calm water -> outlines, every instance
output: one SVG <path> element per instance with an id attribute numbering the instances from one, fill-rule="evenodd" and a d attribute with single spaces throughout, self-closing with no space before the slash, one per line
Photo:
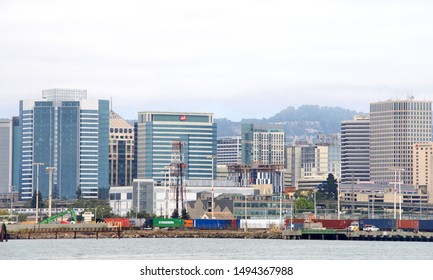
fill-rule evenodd
<path id="1" fill-rule="evenodd" d="M 7 260 L 111 260 L 119 259 L 124 260 L 161 260 L 165 259 L 176 260 L 180 259 L 219 260 L 231 259 L 236 260 L 250 259 L 277 260 L 285 259 L 290 260 L 387 260 L 433 260 L 433 242 L 387 242 L 365 241 L 332 241 L 310 240 L 262 240 L 240 239 L 171 239 L 167 238 L 157 239 L 140 238 L 140 239 L 91 239 L 33 240 L 10 240 L 6 243 L 0 243 L 0 259 Z"/>

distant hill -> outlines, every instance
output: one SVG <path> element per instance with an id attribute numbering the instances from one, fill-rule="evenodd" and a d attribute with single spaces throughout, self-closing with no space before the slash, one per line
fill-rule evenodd
<path id="1" fill-rule="evenodd" d="M 288 137 L 290 138 L 294 136 L 303 137 L 310 137 L 315 136 L 318 134 L 330 134 L 339 133 L 341 121 L 351 119 L 356 115 L 361 113 L 339 107 L 323 107 L 316 105 L 304 105 L 297 108 L 290 106 L 273 116 L 267 119 L 266 118 L 258 119 L 243 119 L 239 122 L 234 122 L 225 118 L 220 119 L 216 119 L 218 126 L 218 137 L 240 135 L 240 127 L 242 123 L 251 123 L 264 126 L 271 125 L 275 125 L 284 129 Z"/>

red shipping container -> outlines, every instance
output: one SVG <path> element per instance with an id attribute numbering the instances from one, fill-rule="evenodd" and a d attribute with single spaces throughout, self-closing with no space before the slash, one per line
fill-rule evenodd
<path id="1" fill-rule="evenodd" d="M 129 227 L 129 218 L 104 218 L 104 220 L 106 223 L 111 225 L 114 226 Z"/>
<path id="2" fill-rule="evenodd" d="M 345 229 L 350 226 L 350 224 L 355 220 L 339 220 L 321 219 L 313 219 L 314 222 L 320 222 L 324 228 L 331 229 Z"/>
<path id="3" fill-rule="evenodd" d="M 237 229 L 237 220 L 232 220 L 231 223 L 231 229 Z"/>
<path id="4" fill-rule="evenodd" d="M 418 230 L 419 228 L 419 220 L 398 220 L 398 229 L 411 229 Z"/>
<path id="5" fill-rule="evenodd" d="M 305 219 L 300 219 L 296 218 L 295 220 L 295 218 L 291 219 L 290 218 L 286 218 L 285 221 L 285 226 L 287 227 L 291 220 L 293 224 L 303 224 Z"/>

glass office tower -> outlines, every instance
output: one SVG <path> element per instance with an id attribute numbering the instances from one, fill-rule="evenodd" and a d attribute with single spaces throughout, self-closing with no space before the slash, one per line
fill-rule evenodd
<path id="1" fill-rule="evenodd" d="M 212 179 L 212 160 L 211 156 L 216 156 L 216 146 L 217 126 L 213 119 L 213 114 L 205 113 L 151 112 L 140 112 L 138 116 L 138 124 L 137 175 L 139 179 L 149 179 L 162 180 L 171 162 L 178 161 L 181 156 L 185 165 L 185 179 Z M 180 156 L 177 149 L 172 144 L 181 142 L 183 146 Z M 216 161 L 213 169 L 214 173 L 216 169 Z"/>
<path id="2" fill-rule="evenodd" d="M 109 109 L 109 100 L 87 100 L 87 90 L 63 89 L 43 90 L 43 99 L 36 101 L 28 100 L 20 101 L 21 153 L 21 170 L 22 176 L 20 190 L 20 199 L 30 199 L 38 184 L 43 198 L 48 198 L 48 175 L 46 171 L 46 167 L 53 167 L 53 198 L 75 199 L 79 196 L 83 198 L 104 198 L 108 196 L 108 185 L 109 171 L 108 165 Z"/>

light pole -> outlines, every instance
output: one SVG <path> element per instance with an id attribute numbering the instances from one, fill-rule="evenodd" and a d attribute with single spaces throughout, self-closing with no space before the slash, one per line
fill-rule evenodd
<path id="1" fill-rule="evenodd" d="M 13 206 L 14 198 L 13 196 L 14 186 L 11 185 L 10 188 L 11 198 L 10 196 L 11 205 L 10 216 L 12 216 L 13 212 Z"/>
<path id="2" fill-rule="evenodd" d="M 394 196 L 394 219 L 396 219 L 397 218 L 396 213 L 396 206 L 397 186 L 396 188 L 397 180 L 397 170 L 399 173 L 399 183 L 398 181 L 399 187 L 399 201 L 400 199 L 399 206 L 400 212 L 399 216 L 401 221 L 401 171 L 404 171 L 404 169 L 395 168 L 391 168 L 387 170 L 394 171 L 394 183 L 393 181 L 394 189 L 393 188 Z"/>
<path id="3" fill-rule="evenodd" d="M 280 174 L 280 211 L 279 215 L 280 221 L 280 227 L 283 228 L 282 211 L 282 201 L 283 189 L 283 185 L 284 179 L 283 181 L 284 174 L 283 176 L 283 171 L 281 171 Z"/>
<path id="4" fill-rule="evenodd" d="M 245 167 L 245 186 L 244 203 L 245 219 L 245 226 L 244 230 L 246 233 L 247 229 L 247 188 L 248 180 L 247 171 L 247 167 Z"/>
<path id="5" fill-rule="evenodd" d="M 46 171 L 49 175 L 49 203 L 48 216 L 51 217 L 52 201 L 52 189 L 53 179 L 52 181 L 53 172 L 57 169 L 54 167 L 48 167 L 47 166 Z"/>
<path id="6" fill-rule="evenodd" d="M 99 206 L 96 206 L 95 209 L 95 225 L 97 222 L 97 210 Z"/>
<path id="7" fill-rule="evenodd" d="M 33 163 L 33 165 L 36 165 L 37 173 L 36 190 L 36 223 L 40 222 L 39 221 L 38 213 L 39 209 L 39 176 L 40 176 L 39 171 L 39 166 L 43 166 L 45 164 L 43 163 L 37 162 L 39 163 Z"/>
<path id="8" fill-rule="evenodd" d="M 398 184 L 399 182 L 399 218 L 401 221 L 402 217 L 402 202 L 401 185 L 401 171 L 404 171 L 404 169 L 398 169 L 399 173 L 399 179 Z"/>
<path id="9" fill-rule="evenodd" d="M 340 220 L 340 196 L 341 178 L 341 162 L 339 161 L 334 161 L 335 171 L 336 176 L 335 176 L 337 180 L 337 219 Z M 338 169 L 337 168 L 337 164 L 340 165 Z"/>
<path id="10" fill-rule="evenodd" d="M 340 220 L 340 193 L 341 183 L 341 179 L 338 179 L 337 182 L 337 220 Z"/>
<path id="11" fill-rule="evenodd" d="M 314 217 L 317 218 L 317 209 L 316 194 L 317 190 L 314 190 L 313 194 L 314 202 Z"/>
<path id="12" fill-rule="evenodd" d="M 212 183 L 211 189 L 212 187 L 211 193 L 212 191 L 211 200 L 211 215 L 213 220 L 214 218 L 214 159 L 217 157 L 213 155 L 209 156 L 206 158 L 211 158 L 212 162 Z"/>

